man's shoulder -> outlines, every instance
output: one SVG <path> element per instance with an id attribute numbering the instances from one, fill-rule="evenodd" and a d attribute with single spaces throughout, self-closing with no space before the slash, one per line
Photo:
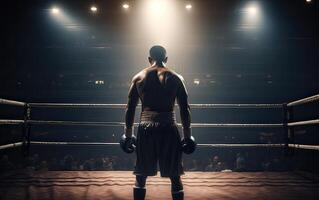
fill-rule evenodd
<path id="1" fill-rule="evenodd" d="M 134 82 L 144 79 L 145 75 L 146 75 L 148 70 L 149 70 L 150 67 L 147 67 L 143 69 L 133 76 L 132 81 Z"/>
<path id="2" fill-rule="evenodd" d="M 169 68 L 167 68 L 168 70 L 169 75 L 175 79 L 179 81 L 183 82 L 184 80 L 183 76 L 178 73 L 175 71 Z"/>

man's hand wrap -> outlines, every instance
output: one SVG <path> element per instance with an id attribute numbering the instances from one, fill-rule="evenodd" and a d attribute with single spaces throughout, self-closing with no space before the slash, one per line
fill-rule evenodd
<path id="1" fill-rule="evenodd" d="M 182 151 L 186 154 L 190 154 L 194 152 L 196 148 L 196 144 L 197 145 L 193 136 L 192 136 L 185 138 L 184 136 L 184 139 L 182 141 Z"/>

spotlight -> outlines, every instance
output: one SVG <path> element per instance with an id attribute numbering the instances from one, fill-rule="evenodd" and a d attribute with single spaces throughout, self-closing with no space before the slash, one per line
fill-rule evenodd
<path id="1" fill-rule="evenodd" d="M 190 4 L 188 4 L 184 7 L 188 10 L 191 10 L 192 9 L 192 5 Z"/>
<path id="2" fill-rule="evenodd" d="M 60 12 L 59 8 L 55 7 L 54 6 L 51 10 L 52 13 L 54 14 L 58 14 Z"/>
<path id="3" fill-rule="evenodd" d="M 97 12 L 97 7 L 95 6 L 91 6 L 90 10 L 94 13 Z"/>
<path id="4" fill-rule="evenodd" d="M 242 16 L 240 27 L 240 29 L 247 31 L 249 30 L 252 31 L 256 31 L 263 26 L 263 12 L 261 4 L 260 4 L 256 1 L 254 2 L 250 2 L 246 4 L 242 10 L 243 15 Z"/>
<path id="5" fill-rule="evenodd" d="M 257 15 L 259 10 L 257 6 L 256 5 L 252 5 L 248 7 L 247 10 L 250 15 Z"/>
<path id="6" fill-rule="evenodd" d="M 311 3 L 313 1 L 311 0 L 306 0 L 307 3 Z"/>
<path id="7" fill-rule="evenodd" d="M 128 3 L 123 3 L 122 6 L 125 10 L 129 9 L 129 7 L 130 7 Z"/>

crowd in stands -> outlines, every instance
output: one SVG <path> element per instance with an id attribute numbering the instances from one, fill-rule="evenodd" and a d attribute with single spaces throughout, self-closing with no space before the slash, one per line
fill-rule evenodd
<path id="1" fill-rule="evenodd" d="M 0 170 L 3 171 L 20 169 L 24 169 L 34 171 L 76 171 L 80 170 L 91 171 L 123 170 L 134 170 L 135 156 L 125 156 L 127 157 L 112 155 L 114 156 L 99 156 L 86 159 L 81 158 L 68 154 L 64 156 L 60 157 L 41 158 L 37 153 L 30 156 L 23 157 L 22 162 L 17 162 L 11 161 L 8 155 L 2 155 L 0 159 Z M 237 153 L 234 158 L 230 161 L 225 158 L 218 155 L 213 155 L 209 158 L 205 159 L 196 159 L 192 157 L 184 157 L 183 163 L 185 171 L 241 171 L 282 171 L 284 166 L 282 159 L 276 157 L 262 161 L 251 159 L 246 153 Z"/>
<path id="2" fill-rule="evenodd" d="M 52 157 L 47 159 L 40 158 L 39 154 L 34 154 L 31 156 L 26 156 L 23 160 L 23 162 L 19 162 L 15 163 L 10 161 L 7 155 L 3 155 L 0 162 L 0 170 L 25 169 L 29 170 L 56 171 L 71 171 L 84 170 L 88 171 L 111 170 L 129 170 L 133 168 L 134 164 L 134 160 L 130 158 L 121 159 L 117 156 L 112 156 L 110 157 L 106 156 L 102 156 L 86 159 L 80 159 L 68 154 L 61 158 Z"/>

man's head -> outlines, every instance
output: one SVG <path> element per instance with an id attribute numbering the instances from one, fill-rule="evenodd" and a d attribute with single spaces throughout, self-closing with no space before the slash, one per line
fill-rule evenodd
<path id="1" fill-rule="evenodd" d="M 152 65 L 155 61 L 156 64 L 162 64 L 167 62 L 167 60 L 166 51 L 164 47 L 157 45 L 156 45 L 152 47 L 149 52 L 149 61 Z"/>

